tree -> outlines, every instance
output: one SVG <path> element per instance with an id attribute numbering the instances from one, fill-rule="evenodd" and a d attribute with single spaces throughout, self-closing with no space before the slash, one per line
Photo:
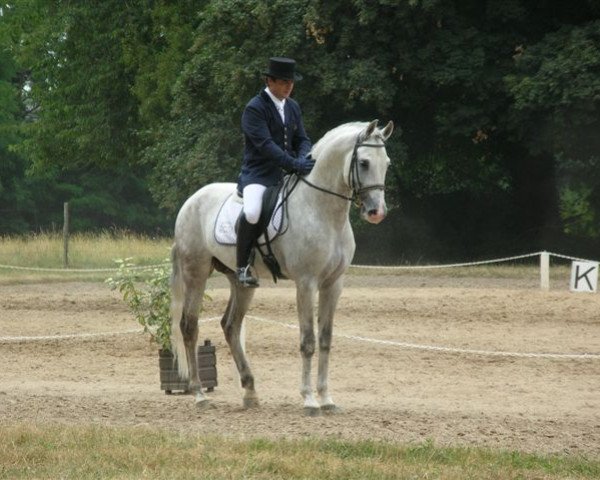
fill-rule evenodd
<path id="1" fill-rule="evenodd" d="M 13 150 L 65 183 L 65 191 L 84 197 L 89 188 L 98 194 L 86 203 L 110 211 L 108 197 L 123 198 L 128 190 L 142 193 L 147 177 L 154 197 L 172 216 L 190 193 L 211 181 L 236 181 L 243 141 L 239 123 L 244 104 L 262 87 L 261 72 L 269 56 L 280 55 L 295 57 L 305 78 L 294 92 L 304 110 L 307 130 L 314 142 L 341 122 L 392 118 L 401 132 L 391 138 L 387 149 L 392 159 L 387 194 L 393 205 L 402 205 L 379 230 L 377 250 L 393 261 L 426 253 L 429 258 L 473 257 L 510 250 L 551 248 L 573 236 L 597 242 L 600 210 L 598 125 L 599 7 L 596 1 L 454 0 L 274 0 L 218 0 L 170 2 L 163 0 L 106 1 L 101 4 L 67 1 L 20 0 L 0 22 L 19 72 L 32 86 L 25 99 L 32 114 L 19 120 L 26 126 L 24 143 Z M 96 190 L 99 181 L 81 182 L 83 171 L 101 178 L 120 176 L 106 196 Z M 100 223 L 110 221 L 90 212 Z"/>
<path id="2" fill-rule="evenodd" d="M 55 3 L 38 0 L 25 0 L 14 5 L 14 21 L 23 31 L 19 45 L 15 47 L 19 61 L 32 71 L 30 100 L 40 106 L 37 121 L 30 124 L 28 137 L 18 148 L 38 168 L 54 165 L 66 167 L 95 165 L 99 167 L 109 167 L 124 163 L 134 163 L 139 147 L 136 131 L 138 123 L 137 103 L 130 90 L 134 75 L 124 64 L 121 44 L 118 40 L 130 19 L 129 11 L 118 1 L 107 1 L 92 5 L 75 2 Z M 33 10 L 43 17 L 31 31 L 20 22 L 27 22 Z"/>
<path id="3" fill-rule="evenodd" d="M 395 189 L 409 212 L 400 222 L 411 231 L 421 231 L 424 236 L 441 239 L 439 255 L 448 258 L 449 251 L 462 257 L 484 253 L 484 249 L 506 248 L 506 244 L 522 245 L 526 248 L 548 248 L 562 238 L 563 226 L 559 215 L 558 172 L 563 176 L 565 167 L 573 176 L 576 166 L 566 159 L 555 164 L 555 158 L 566 156 L 556 144 L 546 149 L 535 148 L 530 136 L 534 126 L 555 116 L 564 117 L 559 111 L 572 112 L 573 106 L 553 102 L 544 109 L 539 102 L 533 111 L 524 108 L 515 93 L 524 86 L 517 83 L 527 69 L 519 59 L 523 50 L 532 52 L 531 60 L 545 63 L 546 52 L 556 51 L 557 61 L 545 79 L 546 87 L 553 88 L 553 82 L 568 83 L 586 105 L 597 105 L 595 87 L 580 89 L 590 75 L 597 75 L 590 32 L 600 11 L 594 2 L 584 0 L 568 5 L 558 1 L 532 2 L 518 1 L 454 2 L 442 1 L 378 2 L 356 1 L 348 8 L 346 2 L 316 1 L 311 1 L 307 18 L 308 30 L 325 53 L 320 67 L 329 72 L 322 77 L 344 79 L 334 85 L 341 87 L 332 95 L 340 102 L 336 111 L 345 114 L 362 103 L 377 107 L 378 112 L 390 110 L 403 128 L 408 160 L 394 163 Z M 564 220 L 569 200 L 575 209 L 594 202 L 596 189 L 591 187 L 587 178 L 583 191 L 574 198 L 572 186 L 562 194 L 560 206 Z M 563 26 L 567 31 L 583 29 L 587 32 L 587 48 L 569 46 L 563 34 L 553 39 L 554 32 Z M 588 144 L 597 153 L 597 144 L 571 129 L 562 129 L 566 121 L 554 124 L 574 145 Z M 586 117 L 580 111 L 578 124 L 586 130 L 598 116 L 594 106 Z M 581 50 L 560 73 L 561 51 L 568 56 L 571 47 Z M 391 238 L 389 251 L 397 250 L 398 242 L 409 243 L 412 239 L 397 235 Z M 594 166 L 595 156 L 577 159 Z M 426 243 L 422 240 L 414 242 L 418 249 Z M 588 63 L 576 59 L 585 56 Z M 565 228 L 572 231 L 573 223 Z"/>
<path id="4" fill-rule="evenodd" d="M 69 200 L 74 213 L 72 224 L 73 230 L 118 227 L 154 232 L 169 229 L 165 216 L 159 212 L 147 191 L 146 180 L 148 168 L 140 164 L 141 151 L 144 144 L 139 102 L 132 89 L 137 69 L 128 61 L 125 48 L 132 33 L 142 28 L 147 16 L 146 2 L 137 2 L 132 5 L 114 1 L 95 5 L 76 2 L 51 3 L 40 0 L 24 0 L 6 8 L 0 26 L 5 54 L 16 60 L 10 91 L 22 93 L 17 109 L 21 109 L 20 137 L 13 137 L 10 142 L 15 166 L 7 175 L 20 186 L 20 196 L 12 203 L 10 211 L 20 220 L 11 226 L 0 226 L 1 231 L 49 228 L 62 222 L 62 203 Z"/>
<path id="5" fill-rule="evenodd" d="M 579 26 L 566 24 L 556 31 L 548 34 L 539 42 L 527 48 L 523 47 L 516 54 L 517 71 L 505 78 L 514 101 L 511 119 L 511 128 L 532 155 L 547 155 L 556 167 L 557 185 L 560 196 L 560 211 L 567 234 L 597 237 L 600 232 L 600 151 L 600 40 L 600 20 Z"/>
<path id="6" fill-rule="evenodd" d="M 305 2 L 278 0 L 274 2 L 233 0 L 208 1 L 199 12 L 198 26 L 194 33 L 194 42 L 190 50 L 191 55 L 184 64 L 174 88 L 171 117 L 160 133 L 160 139 L 146 150 L 145 161 L 156 167 L 151 190 L 163 207 L 174 213 L 188 195 L 205 184 L 216 181 L 236 181 L 240 163 L 243 141 L 240 125 L 241 112 L 246 103 L 262 86 L 261 73 L 267 58 L 276 55 L 292 56 L 301 51 L 305 38 L 304 27 L 301 20 Z"/>
<path id="7" fill-rule="evenodd" d="M 11 146 L 16 144 L 21 140 L 19 121 L 23 114 L 18 87 L 24 87 L 15 81 L 18 74 L 17 65 L 9 51 L 2 49 L 0 53 L 0 232 L 11 233 L 19 232 L 26 226 L 26 222 L 22 215 L 22 209 L 31 209 L 32 201 L 24 176 L 24 172 L 26 168 L 26 162 L 12 150 Z M 0 44 L 6 45 L 8 39 L 5 31 L 0 29 Z M 0 15 L 0 23 L 4 16 Z"/>

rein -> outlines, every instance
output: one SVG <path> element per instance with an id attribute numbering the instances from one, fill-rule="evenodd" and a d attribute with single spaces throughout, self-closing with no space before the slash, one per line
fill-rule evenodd
<path id="1" fill-rule="evenodd" d="M 354 196 L 350 197 L 338 193 L 318 186 L 312 183 L 304 178 L 299 176 L 298 178 L 311 187 L 322 192 L 341 198 L 348 201 L 352 201 L 354 198 Z"/>
<path id="2" fill-rule="evenodd" d="M 317 190 L 343 199 L 349 201 L 355 200 L 356 204 L 360 206 L 360 194 L 366 191 L 377 189 L 385 190 L 385 185 L 381 184 L 377 184 L 363 187 L 360 180 L 358 160 L 358 156 L 357 152 L 359 147 L 385 148 L 385 143 L 381 144 L 361 143 L 359 135 L 354 146 L 348 177 L 348 185 L 352 190 L 352 196 L 347 196 L 318 186 L 300 176 L 298 178 L 308 185 Z"/>

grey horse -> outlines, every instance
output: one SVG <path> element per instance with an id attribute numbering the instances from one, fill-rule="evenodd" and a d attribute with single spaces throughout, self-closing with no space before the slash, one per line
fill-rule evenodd
<path id="1" fill-rule="evenodd" d="M 304 401 L 305 412 L 310 415 L 338 410 L 328 390 L 329 353 L 332 340 L 333 317 L 342 290 L 343 276 L 355 253 L 355 241 L 349 218 L 352 199 L 359 203 L 361 218 L 375 224 L 383 220 L 387 212 L 384 194 L 385 175 L 390 161 L 384 144 L 395 129 L 391 120 L 383 129 L 379 129 L 376 120 L 369 123 L 357 122 L 344 124 L 329 131 L 314 146 L 311 152 L 317 163 L 311 173 L 301 178 L 288 200 L 288 227 L 286 233 L 273 240 L 272 249 L 285 276 L 295 282 L 297 310 L 300 330 L 300 348 L 303 365 L 300 391 Z M 197 406 L 207 406 L 210 399 L 203 393 L 195 352 L 198 336 L 198 317 L 208 277 L 216 269 L 226 275 L 230 283 L 230 297 L 221 324 L 244 389 L 243 405 L 248 409 L 259 405 L 254 381 L 241 338 L 242 323 L 256 290 L 239 286 L 234 275 L 236 258 L 235 247 L 221 244 L 215 240 L 214 229 L 220 207 L 236 188 L 235 183 L 214 183 L 203 187 L 186 200 L 178 214 L 175 226 L 175 239 L 171 254 L 172 262 L 171 340 L 181 376 L 187 378 Z M 317 398 L 314 394 L 311 379 L 311 362 L 318 344 L 318 359 Z M 258 254 L 254 266 L 259 277 L 271 275 Z M 318 292 L 317 344 L 314 326 L 314 308 Z"/>

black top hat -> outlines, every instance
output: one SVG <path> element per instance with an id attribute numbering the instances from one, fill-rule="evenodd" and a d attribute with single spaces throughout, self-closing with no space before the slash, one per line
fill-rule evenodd
<path id="1" fill-rule="evenodd" d="M 293 80 L 296 81 L 302 80 L 303 76 L 295 71 L 296 63 L 294 59 L 282 57 L 273 57 L 269 59 L 269 66 L 268 71 L 262 73 L 265 75 L 279 79 Z"/>

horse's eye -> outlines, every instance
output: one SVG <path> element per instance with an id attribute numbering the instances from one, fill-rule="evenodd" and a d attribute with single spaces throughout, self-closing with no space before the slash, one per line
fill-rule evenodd
<path id="1" fill-rule="evenodd" d="M 367 169 L 369 166 L 369 160 L 364 159 L 360 159 L 362 160 L 359 160 L 359 164 L 363 169 Z"/>

